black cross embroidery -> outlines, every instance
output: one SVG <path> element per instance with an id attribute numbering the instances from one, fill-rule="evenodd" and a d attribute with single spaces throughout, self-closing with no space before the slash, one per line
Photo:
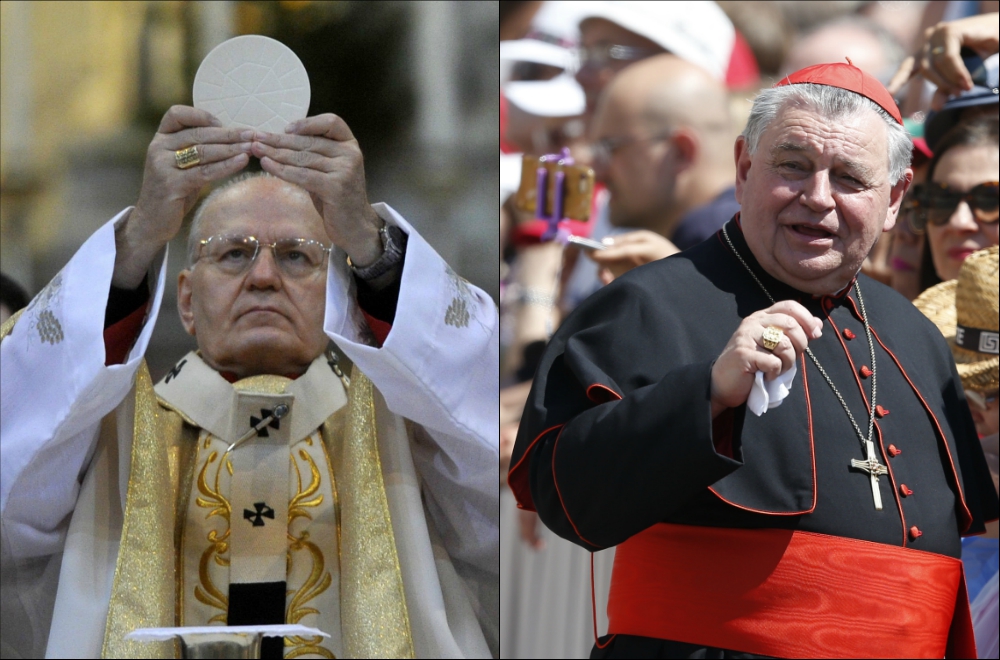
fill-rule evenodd
<path id="1" fill-rule="evenodd" d="M 278 430 L 280 429 L 280 419 L 273 419 L 268 425 L 262 428 L 257 430 L 257 437 L 269 437 L 267 426 Z M 265 418 L 268 416 L 273 415 L 273 410 L 261 409 L 261 417 L 259 418 L 251 415 L 250 420 L 250 426 L 254 427 L 258 424 Z"/>
<path id="2" fill-rule="evenodd" d="M 165 382 L 168 383 L 174 378 L 178 376 L 181 370 L 187 361 L 185 358 L 171 369 L 166 377 Z"/>
<path id="3" fill-rule="evenodd" d="M 263 516 L 273 520 L 275 516 L 273 509 L 267 506 L 265 502 L 258 502 L 253 504 L 256 511 L 252 511 L 249 509 L 244 509 L 244 518 L 247 520 L 251 520 L 253 526 L 264 526 Z"/>

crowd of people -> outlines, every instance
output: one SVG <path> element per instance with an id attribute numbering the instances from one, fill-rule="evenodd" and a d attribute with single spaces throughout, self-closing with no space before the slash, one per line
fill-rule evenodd
<path id="1" fill-rule="evenodd" d="M 603 336 L 603 348 L 642 362 L 644 344 L 608 330 L 591 297 L 629 272 L 679 253 L 697 264 L 706 240 L 721 242 L 722 228 L 741 212 L 739 181 L 747 181 L 739 144 L 753 144 L 754 113 L 767 113 L 766 103 L 753 103 L 761 91 L 798 82 L 796 76 L 818 65 L 839 63 L 862 71 L 886 91 L 903 130 L 882 148 L 891 164 L 905 160 L 913 177 L 900 175 L 898 210 L 863 258 L 862 273 L 886 286 L 888 300 L 911 301 L 947 338 L 992 480 L 994 502 L 997 485 L 998 375 L 996 340 L 998 325 L 998 57 L 1000 30 L 996 2 L 889 3 L 655 2 L 546 2 L 501 2 L 501 388 L 500 392 L 501 488 L 507 487 L 508 470 L 520 508 L 509 492 L 502 496 L 501 654 L 505 657 L 583 656 L 607 626 L 603 611 L 614 550 L 587 555 L 616 543 L 588 543 L 580 531 L 588 513 L 569 519 L 569 477 L 558 494 L 561 513 L 542 522 L 513 482 L 516 469 L 528 470 L 536 504 L 545 485 L 537 475 L 545 431 L 524 432 L 525 404 L 542 420 L 551 417 L 556 394 L 531 391 L 537 374 L 590 373 L 576 363 L 587 342 Z M 551 155 L 591 167 L 597 180 L 589 213 L 569 220 L 554 241 L 546 231 L 545 213 L 518 202 L 534 176 L 522 176 L 523 155 Z M 986 517 L 985 532 L 963 538 L 961 550 L 979 657 L 998 657 L 998 523 Z M 631 290 L 625 281 L 598 299 L 610 309 Z M 593 403 L 608 404 L 591 392 L 603 382 L 596 374 L 590 383 L 561 383 L 563 390 L 580 384 Z M 590 457 L 612 473 L 615 459 L 599 453 L 595 439 Z M 593 653 L 614 653 L 612 638 L 601 638 Z M 601 247 L 565 240 L 568 232 L 589 238 Z M 682 332 L 658 338 L 660 343 L 684 343 Z M 588 301 L 589 326 L 573 311 Z M 633 383 L 607 396 L 628 399 Z M 589 561 L 595 600 L 586 594 Z M 661 304 L 680 298 L 665 290 Z M 587 483 L 598 497 L 603 485 Z"/>

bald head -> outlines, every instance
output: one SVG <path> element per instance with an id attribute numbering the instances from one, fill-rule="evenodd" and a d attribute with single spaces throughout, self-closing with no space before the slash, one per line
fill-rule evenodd
<path id="1" fill-rule="evenodd" d="M 729 118 L 727 92 L 724 86 L 701 68 L 673 55 L 665 54 L 649 58 L 633 64 L 616 76 L 605 92 L 599 104 L 598 116 L 608 112 L 631 123 L 639 122 L 647 130 L 661 132 L 682 125 L 702 129 L 729 129 Z"/>
<path id="2" fill-rule="evenodd" d="M 816 64 L 835 62 L 843 62 L 846 56 L 857 67 L 886 82 L 896 69 L 905 54 L 891 33 L 868 19 L 857 16 L 851 16 L 822 26 L 796 40 L 790 49 L 781 69 L 782 76 Z"/>

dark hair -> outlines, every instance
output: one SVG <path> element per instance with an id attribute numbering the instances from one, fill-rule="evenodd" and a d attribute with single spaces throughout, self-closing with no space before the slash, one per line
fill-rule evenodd
<path id="1" fill-rule="evenodd" d="M 937 166 L 944 154 L 953 148 L 967 146 L 1000 146 L 1000 117 L 981 116 L 966 122 L 961 122 L 952 128 L 936 143 L 933 156 L 928 167 L 926 181 L 933 181 L 933 176 Z M 925 240 L 920 270 L 920 285 L 921 291 L 942 282 L 936 271 L 931 252 L 929 234 Z"/>
<path id="2" fill-rule="evenodd" d="M 31 300 L 24 288 L 7 276 L 0 272 L 0 303 L 5 306 L 13 313 L 26 307 Z"/>

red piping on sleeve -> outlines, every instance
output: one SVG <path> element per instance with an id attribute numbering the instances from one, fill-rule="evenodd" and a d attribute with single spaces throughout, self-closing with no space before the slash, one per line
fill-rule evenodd
<path id="1" fill-rule="evenodd" d="M 596 383 L 589 386 L 586 391 L 586 396 L 593 402 L 597 404 L 601 404 L 622 399 L 622 396 L 612 389 L 600 383 Z"/>
<path id="2" fill-rule="evenodd" d="M 560 424 L 548 428 L 541 432 L 530 444 L 518 462 L 508 470 L 508 486 L 515 497 L 519 508 L 531 511 L 536 511 L 531 495 L 526 473 L 522 473 L 518 471 L 528 458 L 533 450 L 537 442 L 545 435 L 555 430 L 563 428 L 564 424 Z"/>
<path id="3" fill-rule="evenodd" d="M 572 519 L 565 505 L 563 497 L 559 488 L 555 470 L 556 464 L 556 453 L 558 442 L 565 427 L 563 427 L 560 431 L 553 445 L 552 462 L 552 472 L 553 482 L 562 508 L 567 519 L 570 523 L 576 535 L 583 541 L 597 548 L 601 547 L 596 544 L 583 537 L 579 531 L 575 523 Z"/>
<path id="4" fill-rule="evenodd" d="M 142 305 L 130 314 L 116 323 L 106 328 L 103 333 L 106 357 L 105 366 L 119 365 L 124 363 L 126 358 L 142 328 L 148 308 L 148 303 Z"/>
<path id="5" fill-rule="evenodd" d="M 939 438 L 946 451 L 949 461 L 957 495 L 961 504 L 962 526 L 962 533 L 967 532 L 973 521 L 973 517 L 967 506 L 961 484 L 947 440 L 938 420 L 918 389 L 912 381 L 896 356 L 882 341 L 873 328 L 872 330 L 873 335 L 885 351 L 889 354 L 933 421 Z"/>
<path id="6" fill-rule="evenodd" d="M 816 473 L 815 448 L 814 444 L 811 406 L 805 366 L 805 358 L 804 354 L 799 357 L 801 362 L 800 371 L 803 376 L 803 385 L 806 397 L 810 447 L 812 462 L 812 481 L 813 487 L 812 506 L 807 510 L 792 512 L 774 512 L 757 509 L 740 505 L 726 499 L 710 485 L 709 489 L 714 495 L 727 504 L 739 509 L 764 515 L 781 516 L 801 515 L 812 513 L 816 508 L 818 496 Z"/>

